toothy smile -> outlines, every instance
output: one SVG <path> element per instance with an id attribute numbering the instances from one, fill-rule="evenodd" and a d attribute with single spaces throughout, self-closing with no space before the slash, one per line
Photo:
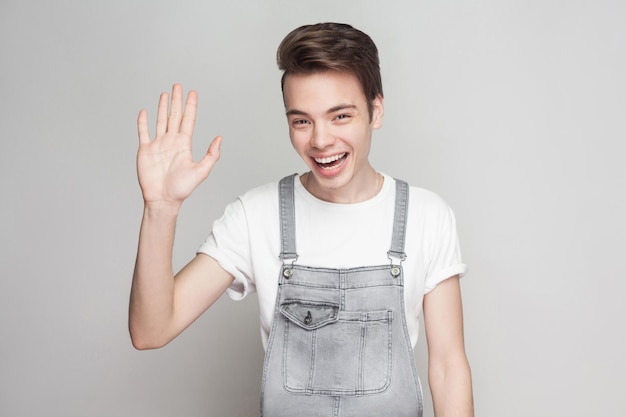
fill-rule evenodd
<path id="1" fill-rule="evenodd" d="M 317 163 L 323 167 L 328 168 L 332 166 L 336 165 L 335 162 L 344 159 L 346 155 L 345 151 L 344 153 L 342 153 L 331 156 L 319 158 L 313 158 L 315 161 Z"/>

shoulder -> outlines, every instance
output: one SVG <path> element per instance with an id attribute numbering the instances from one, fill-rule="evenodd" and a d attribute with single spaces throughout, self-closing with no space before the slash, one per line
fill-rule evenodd
<path id="1" fill-rule="evenodd" d="M 231 207 L 238 211 L 250 221 L 254 219 L 261 221 L 266 221 L 274 217 L 279 209 L 279 181 L 277 180 L 253 188 L 240 195 L 235 201 L 230 204 Z"/>
<path id="2" fill-rule="evenodd" d="M 409 203 L 415 208 L 419 208 L 423 210 L 431 211 L 435 212 L 440 211 L 448 211 L 449 207 L 445 200 L 439 195 L 434 192 L 427 189 L 415 186 L 409 186 Z"/>
<path id="3" fill-rule="evenodd" d="M 410 186 L 407 226 L 408 230 L 423 238 L 423 242 L 426 244 L 425 249 L 430 248 L 434 250 L 440 247 L 439 244 L 442 242 L 456 241 L 456 220 L 454 212 L 448 204 L 439 194 L 423 188 Z"/>
<path id="4" fill-rule="evenodd" d="M 421 212 L 437 213 L 440 212 L 444 213 L 449 211 L 449 206 L 443 198 L 434 192 L 425 188 L 409 184 L 409 211 L 415 212 L 417 210 Z M 386 174 L 383 174 L 386 180 L 390 180 L 390 182 L 395 182 L 396 179 Z"/>
<path id="5" fill-rule="evenodd" d="M 236 236 L 241 240 L 246 235 L 249 240 L 259 233 L 266 233 L 271 227 L 276 225 L 278 221 L 279 202 L 278 199 L 278 181 L 273 181 L 253 188 L 240 195 L 226 206 L 222 216 L 213 223 L 212 232 L 215 236 L 231 235 Z"/>
<path id="6" fill-rule="evenodd" d="M 423 230 L 435 230 L 444 227 L 448 227 L 455 222 L 454 213 L 446 201 L 438 194 L 428 189 L 413 185 L 409 185 L 409 192 L 408 215 L 409 224 L 423 228 Z"/>

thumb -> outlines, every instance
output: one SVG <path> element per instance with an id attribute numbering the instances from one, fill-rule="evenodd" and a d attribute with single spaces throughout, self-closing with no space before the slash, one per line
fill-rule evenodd
<path id="1" fill-rule="evenodd" d="M 197 168 L 199 176 L 204 179 L 208 176 L 216 162 L 220 159 L 220 151 L 222 140 L 222 136 L 218 136 L 214 138 L 209 147 L 206 154 L 203 157 L 197 164 Z"/>

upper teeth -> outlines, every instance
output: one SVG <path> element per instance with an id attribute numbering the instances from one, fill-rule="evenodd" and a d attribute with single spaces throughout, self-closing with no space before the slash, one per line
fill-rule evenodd
<path id="1" fill-rule="evenodd" d="M 345 153 L 341 153 L 336 155 L 322 158 L 314 158 L 317 163 L 321 163 L 326 164 L 333 162 L 342 158 L 345 156 Z"/>

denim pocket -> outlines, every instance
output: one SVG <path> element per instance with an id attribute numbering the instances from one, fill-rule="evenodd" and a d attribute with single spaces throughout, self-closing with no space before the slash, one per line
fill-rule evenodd
<path id="1" fill-rule="evenodd" d="M 391 334 L 392 312 L 387 310 L 363 312 L 352 312 L 340 311 L 338 305 L 297 301 L 287 301 L 279 307 L 285 322 L 285 339 L 283 357 L 283 385 L 288 392 L 325 395 L 364 395 L 384 392 L 390 384 L 391 364 Z"/>
<path id="2" fill-rule="evenodd" d="M 314 330 L 332 322 L 336 322 L 338 318 L 339 306 L 332 304 L 314 304 L 305 302 L 293 301 L 281 305 L 281 313 L 291 321 L 306 330 Z"/>

